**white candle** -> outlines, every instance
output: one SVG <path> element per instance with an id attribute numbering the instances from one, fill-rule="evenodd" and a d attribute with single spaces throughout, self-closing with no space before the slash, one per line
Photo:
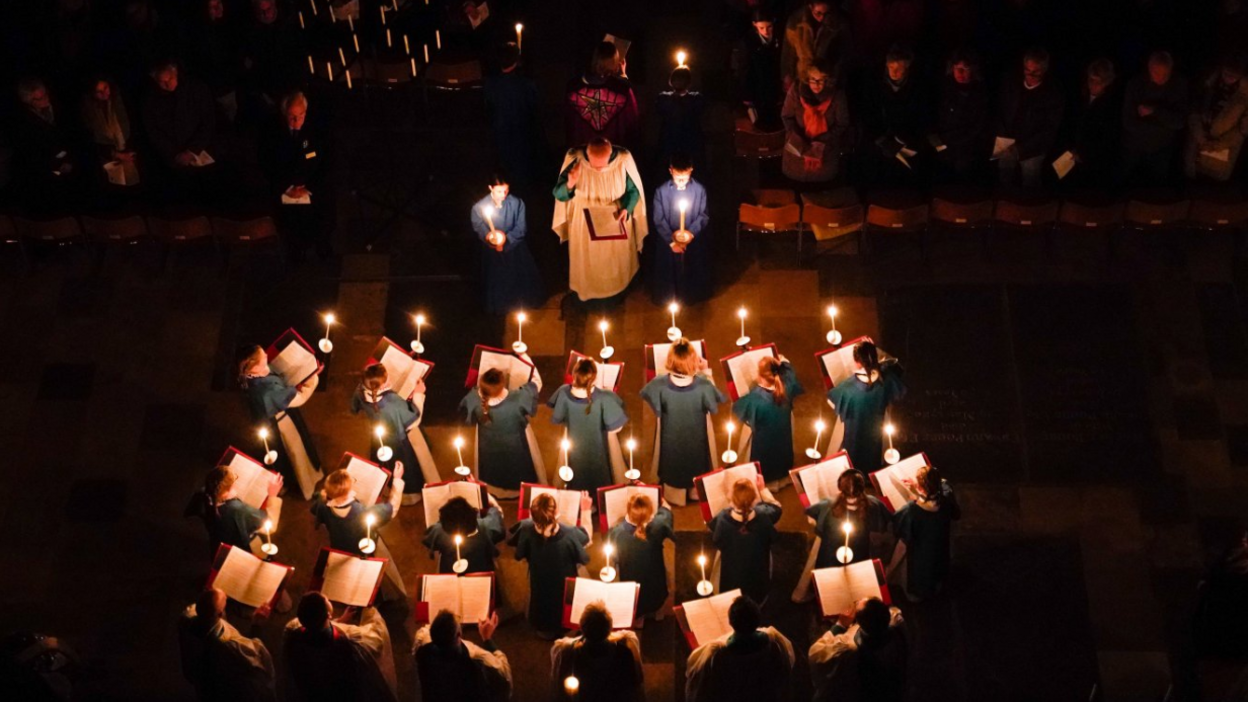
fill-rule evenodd
<path id="1" fill-rule="evenodd" d="M 609 346 L 606 333 L 609 328 L 609 324 L 607 320 L 604 319 L 599 322 L 598 327 L 602 335 L 604 348 Z"/>
<path id="2" fill-rule="evenodd" d="M 347 63 L 345 57 L 345 53 L 343 49 L 339 46 L 338 50 L 340 57 L 341 62 L 345 69 Z"/>
<path id="3" fill-rule="evenodd" d="M 345 75 L 347 86 L 349 90 L 353 89 L 352 81 L 352 77 L 350 71 L 345 71 Z"/>
<path id="4" fill-rule="evenodd" d="M 411 69 L 412 77 L 416 77 L 417 73 L 417 66 L 414 58 L 410 58 Z"/>
<path id="5" fill-rule="evenodd" d="M 386 8 L 383 4 L 379 9 L 381 17 L 381 22 L 384 27 L 386 23 Z"/>
<path id="6" fill-rule="evenodd" d="M 849 542 L 850 536 L 853 530 L 853 526 L 851 522 L 847 519 L 842 525 L 842 529 L 845 534 L 845 546 L 847 553 L 849 550 Z"/>
<path id="7" fill-rule="evenodd" d="M 700 553 L 697 558 L 697 562 L 700 567 L 701 571 L 701 579 L 706 581 L 706 570 L 707 558 L 704 553 Z"/>
<path id="8" fill-rule="evenodd" d="M 314 75 L 315 72 L 313 59 L 310 54 L 308 57 L 308 62 L 310 73 Z"/>
<path id="9" fill-rule="evenodd" d="M 890 450 L 894 448 L 893 443 L 893 436 L 895 432 L 895 427 L 891 423 L 887 423 L 884 427 L 884 431 L 888 438 L 889 448 Z"/>
<path id="10" fill-rule="evenodd" d="M 737 315 L 740 321 L 741 335 L 742 339 L 746 337 L 745 330 L 745 320 L 747 316 L 747 311 L 745 307 L 740 307 L 737 312 Z"/>
<path id="11" fill-rule="evenodd" d="M 353 43 L 356 55 L 360 53 L 359 45 L 358 36 L 353 33 L 352 40 L 353 38 Z"/>
<path id="12" fill-rule="evenodd" d="M 523 325 L 527 319 L 527 315 L 523 312 L 517 313 L 518 331 L 518 341 L 522 341 L 522 335 Z"/>
<path id="13" fill-rule="evenodd" d="M 388 27 L 386 30 L 386 39 L 388 48 L 392 47 L 392 38 L 391 31 Z"/>
<path id="14" fill-rule="evenodd" d="M 318 12 L 315 0 L 310 0 L 311 10 L 312 8 L 312 14 L 317 17 Z"/>
<path id="15" fill-rule="evenodd" d="M 326 326 L 326 331 L 325 340 L 329 340 L 330 334 L 330 330 L 336 318 L 333 312 L 324 314 L 324 319 Z"/>
<path id="16" fill-rule="evenodd" d="M 266 519 L 263 525 L 264 534 L 265 538 L 265 542 L 266 546 L 271 546 L 271 533 L 273 526 L 272 521 Z"/>
<path id="17" fill-rule="evenodd" d="M 832 331 L 836 331 L 836 317 L 838 313 L 838 308 L 834 305 L 829 305 L 827 309 L 827 313 L 831 320 Z"/>
<path id="18" fill-rule="evenodd" d="M 416 338 L 417 342 L 421 342 L 421 333 L 423 325 L 426 323 L 426 316 L 422 313 L 418 313 L 414 316 L 414 320 L 416 327 Z"/>
<path id="19" fill-rule="evenodd" d="M 689 204 L 687 199 L 681 199 L 678 203 L 678 207 L 680 214 L 680 224 L 679 229 L 683 231 L 685 228 L 686 218 L 686 214 Z M 672 326 L 675 326 L 674 322 Z"/>
<path id="20" fill-rule="evenodd" d="M 372 553 L 375 549 L 375 545 L 371 537 L 371 530 L 377 520 L 375 516 L 371 511 L 365 515 L 366 533 L 365 539 L 361 543 L 359 548 L 366 553 Z"/>
<path id="21" fill-rule="evenodd" d="M 385 428 L 383 424 L 377 424 L 375 427 L 374 432 L 379 442 L 379 446 L 384 449 L 385 448 L 384 439 L 385 432 Z"/>
<path id="22" fill-rule="evenodd" d="M 672 327 L 675 328 L 676 326 L 676 314 L 679 309 L 679 305 L 674 301 L 668 305 L 668 310 L 671 316 Z"/>
<path id="23" fill-rule="evenodd" d="M 258 431 L 259 435 L 262 440 L 266 456 L 270 451 L 267 439 L 269 435 L 269 430 L 263 427 Z"/>
<path id="24" fill-rule="evenodd" d="M 303 14 L 301 11 L 298 14 L 299 21 L 301 29 L 306 29 L 306 26 Z"/>
<path id="25" fill-rule="evenodd" d="M 634 471 L 634 453 L 637 443 L 634 438 L 630 437 L 626 442 L 626 446 L 629 452 L 629 470 L 630 472 Z"/>
<path id="26" fill-rule="evenodd" d="M 522 52 L 522 37 L 523 25 L 518 22 L 515 26 L 516 35 L 517 39 L 517 44 L 518 52 Z"/>
<path id="27" fill-rule="evenodd" d="M 349 31 L 353 33 L 354 35 L 354 28 L 353 19 L 351 15 L 348 15 L 348 17 Z"/>
<path id="28" fill-rule="evenodd" d="M 423 48 L 423 53 L 425 65 L 429 63 L 429 52 L 428 45 L 424 43 Z"/>
<path id="29" fill-rule="evenodd" d="M 820 419 L 815 422 L 816 434 L 814 443 L 814 447 L 817 453 L 821 435 L 826 426 L 822 419 Z"/>
<path id="30" fill-rule="evenodd" d="M 606 564 L 609 569 L 611 566 L 611 558 L 614 551 L 614 546 L 609 542 L 604 544 L 603 551 L 606 557 Z"/>
<path id="31" fill-rule="evenodd" d="M 332 63 L 328 61 L 326 62 L 328 79 L 331 83 L 333 80 Z"/>
<path id="32" fill-rule="evenodd" d="M 482 209 L 482 212 L 488 226 L 489 231 L 494 231 L 494 226 L 492 221 L 492 217 L 495 211 L 494 206 L 486 204 Z"/>
<path id="33" fill-rule="evenodd" d="M 436 48 L 440 51 L 441 49 L 440 30 L 435 30 L 435 36 Z"/>
<path id="34" fill-rule="evenodd" d="M 732 452 L 732 438 L 735 427 L 735 424 L 731 421 L 726 422 L 727 436 L 727 452 Z"/>
<path id="35" fill-rule="evenodd" d="M 461 552 L 461 546 L 463 541 L 463 537 L 459 534 L 454 534 L 454 542 L 456 549 L 456 559 L 457 561 L 462 559 Z"/>
<path id="36" fill-rule="evenodd" d="M 679 67 L 684 67 L 687 56 L 686 52 L 683 50 L 679 50 L 676 54 L 676 60 Z"/>
<path id="37" fill-rule="evenodd" d="M 561 466 L 568 466 L 568 456 L 571 444 L 567 438 L 561 440 L 560 446 L 561 448 Z"/>
<path id="38" fill-rule="evenodd" d="M 462 457 L 462 448 L 464 445 L 464 439 L 458 435 L 454 440 L 453 444 L 457 452 L 458 461 L 460 466 L 465 465 Z"/>
<path id="39" fill-rule="evenodd" d="M 410 55 L 411 53 L 410 48 L 409 37 L 405 34 L 403 38 L 404 42 L 405 54 Z"/>

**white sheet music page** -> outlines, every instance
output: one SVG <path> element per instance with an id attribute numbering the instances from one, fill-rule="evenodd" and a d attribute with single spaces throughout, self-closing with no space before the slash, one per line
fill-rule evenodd
<path id="1" fill-rule="evenodd" d="M 372 506 L 376 504 L 389 476 L 385 471 L 375 465 L 355 457 L 351 456 L 347 464 L 346 469 L 356 480 L 355 488 L 357 499 L 366 506 Z"/>
<path id="2" fill-rule="evenodd" d="M 828 376 L 832 381 L 833 385 L 837 385 L 852 377 L 855 368 L 853 358 L 853 345 L 848 345 L 831 352 L 826 353 L 819 357 Z"/>
<path id="3" fill-rule="evenodd" d="M 370 605 L 379 580 L 385 566 L 385 560 L 362 559 L 348 554 L 330 552 L 322 575 L 323 581 L 321 592 L 332 601 L 352 606 L 365 607 Z"/>
<path id="4" fill-rule="evenodd" d="M 418 363 L 407 354 L 393 345 L 387 344 L 386 350 L 378 361 L 386 368 L 391 386 L 400 397 L 407 399 L 413 394 L 416 383 L 424 374 L 428 367 L 423 364 Z"/>
<path id="5" fill-rule="evenodd" d="M 609 527 L 617 524 L 626 517 L 628 500 L 635 494 L 645 494 L 649 496 L 656 508 L 659 504 L 659 491 L 658 487 L 629 485 L 625 487 L 604 492 L 603 499 Z"/>
<path id="6" fill-rule="evenodd" d="M 269 363 L 270 368 L 280 376 L 287 385 L 294 386 L 315 374 L 317 370 L 317 362 L 315 356 L 296 340 L 292 338 L 283 349 Z"/>
<path id="7" fill-rule="evenodd" d="M 421 600 L 428 603 L 429 617 L 431 621 L 443 609 L 449 610 L 459 616 L 461 612 L 459 576 L 449 575 L 423 575 L 424 581 L 421 596 Z"/>
<path id="8" fill-rule="evenodd" d="M 841 567 L 832 567 L 813 570 L 813 575 L 824 616 L 834 616 L 845 611 L 862 598 L 882 597 L 874 560 L 865 560 Z"/>
<path id="9" fill-rule="evenodd" d="M 652 345 L 651 350 L 654 360 L 654 365 L 656 377 L 667 374 L 666 365 L 666 361 L 672 347 L 673 343 L 662 343 Z M 705 358 L 706 356 L 703 340 L 691 340 L 690 342 L 698 352 L 700 357 Z"/>
<path id="10" fill-rule="evenodd" d="M 704 496 L 712 516 L 718 515 L 723 509 L 731 506 L 731 494 L 732 486 L 738 479 L 745 478 L 755 482 L 758 474 L 757 467 L 753 462 L 735 466 L 703 476 L 701 481 L 705 492 Z"/>
<path id="11" fill-rule="evenodd" d="M 919 469 L 926 464 L 926 456 L 920 453 L 906 458 L 875 473 L 882 495 L 888 498 L 888 502 L 894 509 L 898 509 L 909 501 L 916 498 L 915 493 L 903 483 L 908 480 L 913 481 Z"/>
<path id="12" fill-rule="evenodd" d="M 851 467 L 847 455 L 841 454 L 803 469 L 799 469 L 798 475 L 811 506 L 824 499 L 834 501 L 839 497 L 840 493 L 837 482 L 841 474 Z"/>
<path id="13" fill-rule="evenodd" d="M 529 497 L 531 505 L 531 500 L 541 494 L 549 494 L 556 499 L 558 507 L 559 521 L 575 526 L 579 524 L 580 514 L 581 492 L 572 490 L 564 490 L 543 486 L 532 486 Z"/>
<path id="14" fill-rule="evenodd" d="M 597 368 L 597 375 L 595 381 L 595 387 L 606 390 L 614 391 L 618 381 L 619 376 L 622 366 L 617 364 L 601 363 L 595 361 Z"/>
<path id="15" fill-rule="evenodd" d="M 529 382 L 532 374 L 532 367 L 515 355 L 483 350 L 481 354 L 478 372 L 482 374 L 491 369 L 497 368 L 504 372 L 508 379 L 508 389 L 513 390 L 522 386 Z"/>
<path id="16" fill-rule="evenodd" d="M 760 359 L 777 357 L 773 347 L 768 346 L 763 348 L 749 350 L 726 361 L 729 370 L 730 380 L 735 385 L 737 397 L 742 397 L 748 394 L 758 375 L 758 366 Z"/>
<path id="17" fill-rule="evenodd" d="M 215 577 L 213 586 L 225 592 L 228 597 L 251 607 L 257 607 L 272 601 L 288 571 L 285 566 L 263 561 L 251 554 L 236 547 L 231 547 Z"/>
<path id="18" fill-rule="evenodd" d="M 268 487 L 276 478 L 275 474 L 265 469 L 256 461 L 240 453 L 234 452 L 228 465 L 237 478 L 234 486 L 239 499 L 250 506 L 260 509 L 267 498 Z"/>
<path id="19" fill-rule="evenodd" d="M 479 510 L 482 508 L 480 484 L 466 481 L 455 481 L 443 485 L 427 486 L 422 489 L 422 499 L 424 507 L 427 526 L 436 523 L 440 520 L 439 511 L 444 504 L 454 497 L 463 497 L 473 506 Z"/>
<path id="20" fill-rule="evenodd" d="M 490 617 L 490 607 L 493 577 L 460 577 L 458 581 L 460 592 L 460 619 L 465 624 L 475 624 Z"/>
<path id="21" fill-rule="evenodd" d="M 690 630 L 700 645 L 704 644 L 732 632 L 728 619 L 728 611 L 733 601 L 742 594 L 739 588 L 710 597 L 686 601 L 681 604 Z"/>
<path id="22" fill-rule="evenodd" d="M 596 580 L 577 578 L 571 608 L 571 622 L 578 622 L 586 606 L 596 601 L 602 601 L 612 617 L 615 628 L 626 628 L 631 626 L 635 616 L 635 608 L 639 587 L 637 582 L 619 582 L 607 583 Z"/>

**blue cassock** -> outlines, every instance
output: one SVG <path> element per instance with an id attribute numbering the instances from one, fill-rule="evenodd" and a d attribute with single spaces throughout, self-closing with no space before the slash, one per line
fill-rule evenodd
<path id="1" fill-rule="evenodd" d="M 712 244 L 706 227 L 708 222 L 706 190 L 697 180 L 691 179 L 684 191 L 679 191 L 670 180 L 662 185 L 655 191 L 651 213 L 655 232 L 659 238 L 654 244 L 654 257 L 650 283 L 652 302 L 664 305 L 675 299 L 685 304 L 693 304 L 710 298 L 712 291 Z M 677 254 L 670 249 L 674 232 L 679 229 L 680 219 L 679 204 L 680 200 L 687 200 L 689 205 L 686 215 L 686 227 L 694 236 L 683 254 Z"/>
<path id="2" fill-rule="evenodd" d="M 490 217 L 494 227 L 506 235 L 507 240 L 501 253 L 484 242 L 489 229 L 484 217 L 483 208 L 494 205 L 493 198 L 487 195 L 474 205 L 471 212 L 472 227 L 481 243 L 481 274 L 485 287 L 483 292 L 485 310 L 490 314 L 505 315 L 516 309 L 540 307 L 545 300 L 540 274 L 525 241 L 527 230 L 525 205 L 519 198 L 509 195 Z"/>

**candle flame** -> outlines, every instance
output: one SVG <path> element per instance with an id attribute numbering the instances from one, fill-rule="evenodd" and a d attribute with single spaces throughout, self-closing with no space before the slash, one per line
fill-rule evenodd
<path id="1" fill-rule="evenodd" d="M 614 546 L 610 543 L 606 543 L 603 548 L 604 554 L 609 557 L 614 553 Z"/>
<path id="2" fill-rule="evenodd" d="M 263 439 L 267 439 L 269 435 L 269 431 L 268 428 L 263 427 L 258 430 L 259 437 Z"/>
<path id="3" fill-rule="evenodd" d="M 570 449 L 571 445 L 570 441 L 567 439 L 562 439 L 560 445 L 562 450 L 566 451 Z"/>
<path id="4" fill-rule="evenodd" d="M 747 316 L 747 311 L 745 307 L 740 307 L 737 311 L 738 318 L 744 320 Z"/>
<path id="5" fill-rule="evenodd" d="M 523 31 L 523 24 L 519 23 L 515 24 L 515 29 L 518 35 L 520 33 Z"/>
<path id="6" fill-rule="evenodd" d="M 827 308 L 827 314 L 831 317 L 836 317 L 838 313 L 838 308 L 834 305 L 829 305 Z"/>
<path id="7" fill-rule="evenodd" d="M 884 430 L 887 435 L 892 436 L 895 432 L 895 428 L 893 424 L 889 423 L 884 426 Z"/>
<path id="8" fill-rule="evenodd" d="M 626 447 L 631 451 L 635 450 L 637 446 L 637 441 L 633 438 L 629 438 L 626 443 Z"/>
<path id="9" fill-rule="evenodd" d="M 365 523 L 370 527 L 376 524 L 376 515 L 370 512 L 365 515 Z"/>
<path id="10" fill-rule="evenodd" d="M 385 435 L 385 427 L 381 424 L 377 424 L 374 430 L 375 435 L 380 439 Z"/>
<path id="11" fill-rule="evenodd" d="M 426 322 L 426 317 L 423 313 L 419 313 L 414 316 L 414 321 L 417 326 L 423 326 Z"/>
<path id="12" fill-rule="evenodd" d="M 263 527 L 266 532 L 271 532 L 273 528 L 273 524 L 271 520 L 265 520 Z"/>
<path id="13" fill-rule="evenodd" d="M 326 324 L 333 324 L 336 320 L 335 314 L 331 312 L 324 315 L 324 320 Z"/>
<path id="14" fill-rule="evenodd" d="M 707 557 L 703 554 L 698 554 L 697 561 L 700 566 L 705 566 L 707 562 Z"/>
<path id="15" fill-rule="evenodd" d="M 676 59 L 679 66 L 684 66 L 687 58 L 687 54 L 684 50 L 679 50 L 676 54 Z"/>
<path id="16" fill-rule="evenodd" d="M 568 676 L 564 681 L 564 687 L 566 692 L 571 695 L 576 693 L 579 689 L 579 679 L 574 676 Z"/>
<path id="17" fill-rule="evenodd" d="M 853 532 L 853 526 L 851 522 L 847 520 L 842 525 L 842 531 L 847 535 Z"/>
<path id="18" fill-rule="evenodd" d="M 604 319 L 599 322 L 598 327 L 599 330 L 604 332 L 609 329 L 609 325 L 608 321 Z"/>
<path id="19" fill-rule="evenodd" d="M 816 421 L 814 426 L 815 426 L 817 432 L 821 432 L 826 428 L 826 424 L 822 419 Z"/>
<path id="20" fill-rule="evenodd" d="M 674 314 L 679 311 L 679 305 L 674 301 L 668 304 L 668 309 L 669 313 Z"/>
<path id="21" fill-rule="evenodd" d="M 486 217 L 492 217 L 495 212 L 495 208 L 491 205 L 486 204 L 483 208 L 483 211 Z"/>
<path id="22" fill-rule="evenodd" d="M 453 444 L 456 449 L 464 447 L 464 440 L 462 437 L 458 436 L 453 440 Z"/>
<path id="23" fill-rule="evenodd" d="M 517 319 L 519 323 L 524 323 L 527 319 L 526 313 L 522 312 L 517 312 Z"/>
<path id="24" fill-rule="evenodd" d="M 456 546 L 462 545 L 463 541 L 463 537 L 459 534 L 454 534 L 454 542 Z"/>
<path id="25" fill-rule="evenodd" d="M 689 200 L 683 199 L 678 202 L 678 207 L 679 211 L 683 213 L 687 211 L 689 206 Z"/>
<path id="26" fill-rule="evenodd" d="M 735 428 L 735 424 L 731 421 L 727 421 L 726 424 L 726 428 L 728 432 L 732 432 Z"/>

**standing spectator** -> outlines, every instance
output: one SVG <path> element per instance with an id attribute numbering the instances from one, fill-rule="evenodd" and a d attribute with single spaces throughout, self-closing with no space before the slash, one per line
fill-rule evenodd
<path id="1" fill-rule="evenodd" d="M 1153 186 L 1165 183 L 1178 144 L 1179 134 L 1186 122 L 1188 107 L 1188 84 L 1183 76 L 1174 74 L 1174 60 L 1168 52 L 1160 51 L 1150 55 L 1146 72 L 1133 78 L 1126 87 L 1122 109 L 1122 138 L 1121 179 L 1124 184 Z"/>
<path id="2" fill-rule="evenodd" d="M 982 170 L 990 149 L 989 123 L 990 117 L 989 96 L 982 79 L 978 58 L 971 51 L 959 50 L 950 57 L 942 83 L 938 110 L 931 135 L 939 177 L 943 181 L 967 182 L 975 179 Z"/>
<path id="3" fill-rule="evenodd" d="M 830 0 L 809 0 L 806 4 L 794 11 L 786 22 L 784 43 L 781 61 L 782 74 L 786 90 L 806 79 L 807 70 L 815 63 L 821 61 L 824 67 L 823 72 L 839 71 L 841 60 L 847 52 L 849 32 L 847 20 Z"/>
<path id="4" fill-rule="evenodd" d="M 1042 48 L 1032 48 L 1023 55 L 1021 80 L 1007 77 L 1000 89 L 993 158 L 998 159 L 999 181 L 1006 185 L 1018 184 L 1021 170 L 1021 183 L 1025 188 L 1039 187 L 1046 158 L 1055 145 L 1064 109 L 1064 97 L 1055 82 L 1048 78 L 1049 54 Z M 1001 140 L 1009 140 L 1008 146 Z"/>
<path id="5" fill-rule="evenodd" d="M 227 123 L 233 123 L 238 112 L 237 87 L 242 70 L 241 52 L 236 23 L 232 17 L 227 15 L 227 3 L 223 0 L 201 0 L 203 11 L 192 31 L 191 47 L 188 63 L 196 74 L 204 77 L 214 100 Z"/>
<path id="6" fill-rule="evenodd" d="M 616 145 L 634 148 L 638 146 L 640 129 L 638 105 L 626 73 L 626 63 L 613 42 L 602 41 L 595 48 L 588 72 L 570 82 L 565 98 L 565 125 L 568 146 L 586 144 L 598 139 L 605 139 Z"/>
<path id="7" fill-rule="evenodd" d="M 478 632 L 482 640 L 481 645 L 463 640 L 460 622 L 452 612 L 442 609 L 430 624 L 421 628 L 415 636 L 413 653 L 420 682 L 421 699 L 426 701 L 451 700 L 458 702 L 505 702 L 511 698 L 512 680 L 510 665 L 506 655 L 491 641 L 498 624 L 498 613 L 493 613 L 490 619 L 478 622 Z"/>
<path id="8" fill-rule="evenodd" d="M 539 109 L 537 87 L 531 79 L 519 73 L 521 54 L 516 43 L 506 43 L 500 53 L 500 73 L 485 78 L 483 94 L 494 143 L 496 157 L 501 168 L 519 185 L 526 185 L 535 181 L 545 158 L 545 135 L 538 122 Z"/>
<path id="9" fill-rule="evenodd" d="M 296 260 L 302 259 L 308 248 L 313 248 L 322 260 L 333 254 L 331 241 L 336 219 L 335 197 L 329 180 L 331 157 L 334 149 L 333 136 L 320 110 L 310 111 L 310 103 L 302 92 L 295 92 L 281 100 L 281 122 L 270 119 L 271 126 L 263 146 L 262 165 L 268 172 L 271 202 L 278 207 L 278 223 L 287 246 Z"/>
<path id="10" fill-rule="evenodd" d="M 1072 187 L 1093 186 L 1103 186 L 1110 181 L 1118 139 L 1119 112 L 1114 102 L 1111 89 L 1115 79 L 1115 70 L 1112 62 L 1103 58 L 1094 61 L 1087 66 L 1081 100 L 1076 104 L 1070 123 L 1071 131 L 1067 148 L 1074 158 L 1075 166 L 1065 180 L 1067 185 Z"/>
<path id="11" fill-rule="evenodd" d="M 896 186 L 914 183 L 919 166 L 918 152 L 927 130 L 926 118 L 930 109 L 912 69 L 914 57 L 909 49 L 894 45 L 885 57 L 885 71 L 881 77 L 869 84 L 863 118 L 862 162 L 864 179 L 869 186 Z"/>
<path id="12" fill-rule="evenodd" d="M 285 630 L 284 651 L 297 699 L 306 702 L 341 702 L 345 700 L 368 700 L 372 702 L 392 702 L 397 699 L 395 669 L 388 627 L 375 607 L 360 609 L 349 607 L 335 620 L 331 602 L 319 591 L 311 591 L 304 595 L 297 608 L 297 617 L 289 622 Z M 346 623 L 358 613 L 358 624 Z"/>
<path id="13" fill-rule="evenodd" d="M 741 99 L 750 112 L 751 120 L 760 131 L 774 131 L 780 128 L 780 108 L 786 93 L 781 73 L 781 49 L 774 23 L 774 16 L 767 10 L 759 8 L 754 10 L 751 16 L 752 27 L 747 38 L 740 43 L 734 55 Z"/>
<path id="14" fill-rule="evenodd" d="M 911 487 L 917 496 L 898 510 L 893 519 L 899 540 L 906 545 L 906 576 L 904 587 L 909 600 L 917 602 L 936 594 L 942 586 L 949 569 L 952 522 L 960 518 L 961 512 L 952 489 L 934 466 L 923 466 L 917 471 Z"/>
<path id="15" fill-rule="evenodd" d="M 592 602 L 584 608 L 579 621 L 580 635 L 562 638 L 554 642 L 551 650 L 552 672 L 551 682 L 555 700 L 581 700 L 599 702 L 639 702 L 644 699 L 643 673 L 639 641 L 635 633 L 628 630 L 613 632 L 613 618 L 602 602 Z M 565 685 L 568 677 L 575 677 L 579 684 L 578 695 L 569 697 Z"/>
<path id="16" fill-rule="evenodd" d="M 753 702 L 783 702 L 789 699 L 791 690 L 791 676 L 795 658 L 791 642 L 773 626 L 761 627 L 761 609 L 749 596 L 741 595 L 730 604 L 728 617 L 733 633 L 701 645 L 690 654 L 686 671 L 686 701 L 691 702 L 721 702 L 725 700 L 749 700 Z"/>
<path id="17" fill-rule="evenodd" d="M 815 690 L 814 702 L 901 702 L 905 697 L 908 650 L 901 611 L 873 597 L 860 600 L 851 611 L 842 614 L 830 630 L 812 645 L 808 655 L 810 670 Z"/>
<path id="18" fill-rule="evenodd" d="M 1189 120 L 1189 133 L 1185 157 L 1185 174 L 1189 179 L 1199 176 L 1218 181 L 1228 180 L 1233 173 L 1248 130 L 1248 80 L 1243 80 L 1248 72 L 1248 55 L 1240 50 L 1223 57 L 1216 71 L 1205 80 L 1199 101 Z"/>
<path id="19" fill-rule="evenodd" d="M 91 81 L 89 91 L 83 98 L 80 111 L 82 122 L 95 147 L 98 164 L 119 161 L 133 165 L 136 157 L 131 145 L 131 130 L 127 109 L 117 88 L 109 78 L 99 77 Z"/>
<path id="20" fill-rule="evenodd" d="M 46 85 L 42 80 L 31 78 L 18 82 L 17 93 L 21 106 L 14 131 L 18 181 L 25 186 L 24 203 L 33 211 L 44 212 L 56 209 L 72 211 L 78 203 L 81 192 L 80 160 L 70 135 L 59 120 Z"/>
<path id="21" fill-rule="evenodd" d="M 219 192 L 220 179 L 214 175 L 220 170 L 215 163 L 215 109 L 208 89 L 201 81 L 181 76 L 178 64 L 168 59 L 157 63 L 151 73 L 153 84 L 149 89 L 142 106 L 142 119 L 147 138 L 155 151 L 154 155 L 170 180 L 166 186 L 166 196 L 181 199 L 197 197 L 210 202 Z"/>
<path id="22" fill-rule="evenodd" d="M 692 72 L 687 66 L 678 66 L 669 76 L 669 90 L 660 93 L 656 101 L 656 112 L 660 121 L 660 134 L 656 159 L 659 164 L 669 163 L 675 155 L 688 157 L 695 169 L 705 169 L 705 152 L 702 120 L 706 102 L 700 92 L 690 90 L 692 83 Z"/>
<path id="23" fill-rule="evenodd" d="M 196 699 L 200 702 L 272 702 L 276 700 L 274 667 L 271 654 L 258 636 L 258 625 L 269 616 L 269 607 L 265 605 L 254 610 L 252 636 L 245 636 L 225 619 L 227 596 L 221 589 L 211 588 L 200 593 L 195 602 L 184 611 L 178 623 L 178 635 L 182 674 L 196 688 Z"/>
<path id="24" fill-rule="evenodd" d="M 844 91 L 838 87 L 835 73 L 824 61 L 817 61 L 807 69 L 805 81 L 789 89 L 780 115 L 786 131 L 786 141 L 781 163 L 783 175 L 797 183 L 824 184 L 836 178 L 840 172 L 840 157 L 850 120 L 850 115 Z"/>

